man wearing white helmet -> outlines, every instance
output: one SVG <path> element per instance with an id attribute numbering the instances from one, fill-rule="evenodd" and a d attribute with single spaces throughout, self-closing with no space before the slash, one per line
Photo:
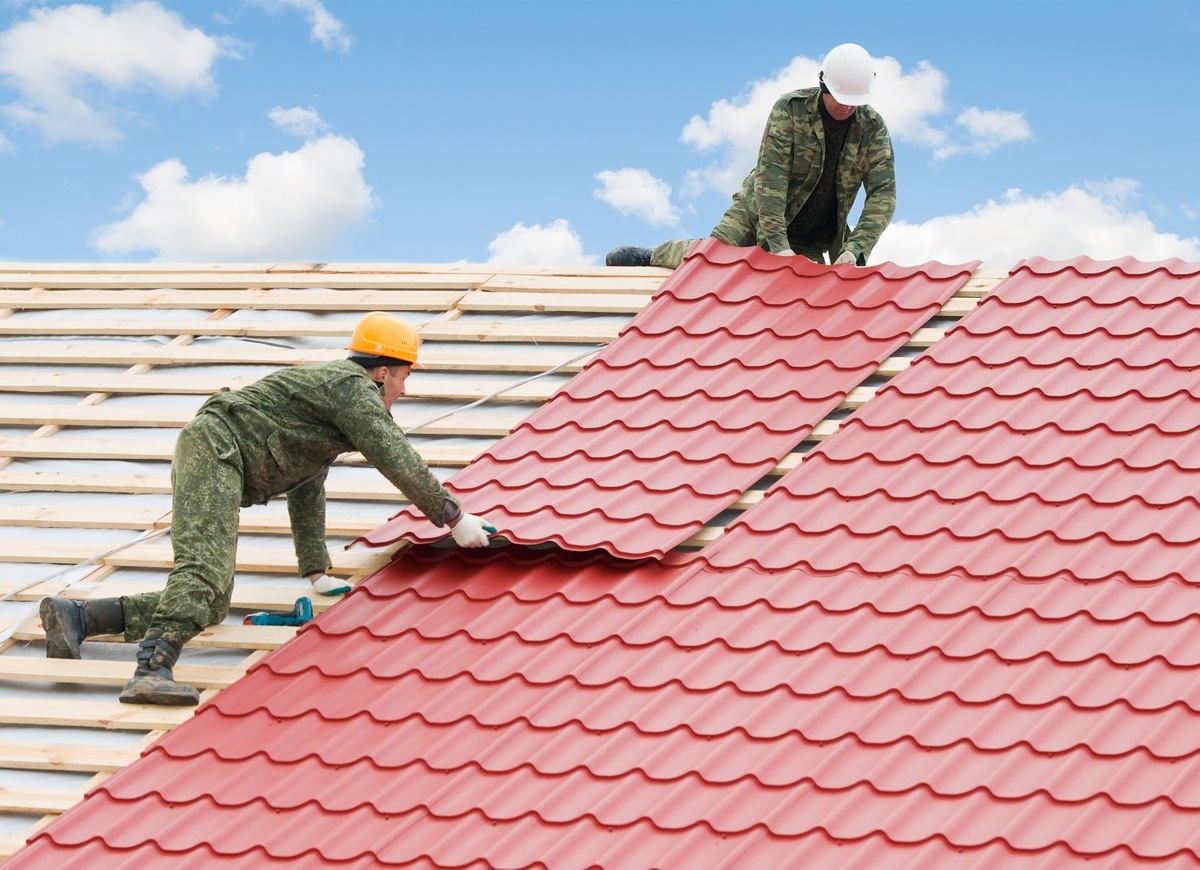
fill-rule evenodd
<path id="1" fill-rule="evenodd" d="M 759 246 L 777 255 L 801 254 L 816 262 L 863 266 L 894 214 L 896 203 L 894 157 L 888 130 L 881 116 L 868 105 L 875 83 L 874 64 L 865 49 L 851 42 L 833 48 L 822 63 L 818 87 L 801 89 L 782 95 L 769 114 L 757 161 L 711 236 L 734 246 Z M 625 245 L 608 252 L 606 265 L 678 267 L 695 239 L 670 241 L 652 249 Z M 848 224 L 849 212 L 861 186 L 866 191 L 862 212 L 852 231 Z"/>

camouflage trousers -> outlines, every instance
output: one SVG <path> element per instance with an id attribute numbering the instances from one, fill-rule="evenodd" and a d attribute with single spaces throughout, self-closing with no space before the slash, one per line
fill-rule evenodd
<path id="1" fill-rule="evenodd" d="M 711 233 L 711 237 L 730 245 L 740 247 L 757 246 L 757 221 L 744 207 L 740 197 L 735 197 L 734 202 Z M 651 255 L 651 265 L 673 269 L 680 265 L 697 239 L 682 239 L 663 243 L 654 248 Z M 817 263 L 826 264 L 825 246 L 813 246 L 794 251 Z"/>
<path id="2" fill-rule="evenodd" d="M 222 622 L 229 610 L 234 580 L 239 512 L 242 493 L 242 471 L 238 446 L 226 426 L 211 415 L 201 414 L 181 431 L 176 444 L 171 474 L 173 488 L 171 538 L 175 563 L 163 591 L 123 597 L 126 641 L 139 642 L 150 627 L 178 633 L 185 642 L 209 626 Z"/>

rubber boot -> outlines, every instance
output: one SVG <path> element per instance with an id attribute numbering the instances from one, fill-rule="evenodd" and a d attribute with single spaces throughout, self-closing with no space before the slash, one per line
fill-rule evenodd
<path id="1" fill-rule="evenodd" d="M 180 654 L 184 643 L 177 634 L 152 627 L 140 643 L 137 655 L 137 669 L 120 694 L 119 699 L 122 703 L 179 706 L 193 706 L 199 703 L 199 692 L 194 688 L 178 684 L 174 681 L 172 669 Z"/>
<path id="2" fill-rule="evenodd" d="M 632 246 L 622 246 L 612 249 L 606 256 L 606 266 L 651 266 L 652 248 Z"/>
<path id="3" fill-rule="evenodd" d="M 123 634 L 125 627 L 124 612 L 120 597 L 79 602 L 60 596 L 43 598 L 40 604 L 39 611 L 46 638 L 46 654 L 48 658 L 81 659 L 80 645 L 85 638 L 100 635 Z"/>

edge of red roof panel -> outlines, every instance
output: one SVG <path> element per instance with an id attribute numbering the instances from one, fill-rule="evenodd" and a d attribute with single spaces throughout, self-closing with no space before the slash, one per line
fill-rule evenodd
<path id="1" fill-rule="evenodd" d="M 663 283 L 651 301 L 579 375 L 466 469 L 455 473 L 444 484 L 473 510 L 486 515 L 504 539 L 519 545 L 551 543 L 570 550 L 603 549 L 622 558 L 662 557 L 730 504 L 767 469 L 760 466 L 785 454 L 877 366 L 880 358 L 898 346 L 968 280 L 980 261 L 959 265 L 932 263 L 919 266 L 831 267 L 800 258 L 775 257 L 759 248 L 734 247 L 710 238 L 696 243 L 682 267 Z M 606 485 L 597 455 L 554 447 L 555 460 L 577 453 L 582 457 L 596 499 L 567 512 L 555 506 L 554 497 L 573 498 L 581 483 L 564 484 L 560 476 L 535 478 L 527 458 L 563 427 L 574 425 L 575 404 L 610 395 L 612 400 L 595 405 L 585 439 L 615 424 L 614 413 L 630 414 L 630 396 L 641 403 L 636 417 L 619 417 L 624 432 L 678 437 L 706 421 L 704 402 L 721 402 L 722 413 L 714 419 L 726 441 L 741 431 L 748 448 L 764 440 L 748 437 L 759 431 L 772 434 L 770 456 L 736 454 L 725 465 L 747 470 L 735 482 L 730 480 L 687 517 L 646 509 L 632 516 L 638 497 L 629 497 L 628 467 L 619 484 Z M 683 341 L 693 357 L 708 335 L 720 346 L 731 337 L 744 339 L 737 358 L 740 371 L 780 368 L 822 372 L 815 396 L 798 389 L 771 393 L 789 399 L 772 405 L 775 416 L 747 415 L 744 400 L 761 398 L 749 379 L 736 391 L 709 395 L 701 382 L 730 364 L 728 350 L 720 365 L 693 364 L 687 392 L 661 392 L 677 400 L 668 419 L 648 417 L 651 407 L 645 400 L 657 390 L 605 390 L 620 377 L 605 371 L 663 362 L 627 353 L 624 348 L 644 342 L 670 349 Z M 353 540 L 349 546 L 387 547 L 401 540 L 425 543 L 443 538 L 409 506 L 375 529 Z M 825 348 L 814 336 L 824 337 L 819 321 L 796 334 L 808 321 L 796 313 L 788 330 L 778 330 L 763 309 L 801 305 L 807 310 L 847 308 L 854 316 L 831 312 L 822 317 L 839 327 Z M 513 487 L 504 475 L 481 475 L 478 469 L 519 461 L 525 463 L 517 475 L 527 481 L 540 480 L 536 510 L 503 499 L 503 491 Z M 743 268 L 750 274 L 782 272 L 813 281 L 742 281 L 726 269 L 709 278 L 708 266 Z M 648 496 L 679 501 L 667 493 L 694 487 L 673 484 L 643 487 Z M 866 341 L 870 353 L 855 352 L 847 365 L 830 364 L 826 355 L 836 350 L 850 353 Z M 712 314 L 726 304 L 745 318 L 731 328 Z M 696 315 L 687 330 L 675 324 L 670 313 L 676 304 Z M 762 343 L 763 359 L 741 363 L 741 355 Z M 666 454 L 646 453 L 640 449 L 630 455 L 635 463 Z M 621 508 L 610 515 L 604 493 L 620 500 Z M 792 358 L 780 359 L 781 347 L 799 347 Z M 674 341 L 658 342 L 666 334 L 677 335 Z M 779 446 L 786 435 L 795 436 L 787 446 Z M 686 465 L 693 456 L 678 450 Z M 805 342 L 786 343 L 804 335 Z"/>
<path id="2" fill-rule="evenodd" d="M 904 266 L 888 261 L 862 267 L 850 265 L 838 265 L 832 266 L 816 263 L 803 256 L 778 256 L 756 246 L 739 247 L 730 245 L 712 237 L 698 241 L 689 251 L 685 259 L 702 258 L 716 265 L 730 265 L 739 261 L 745 261 L 758 271 L 790 270 L 799 275 L 812 276 L 822 276 L 832 271 L 843 277 L 853 278 L 860 273 L 878 273 L 889 279 L 903 279 L 922 272 L 933 280 L 946 280 L 964 271 L 972 272 L 981 264 L 981 260 L 973 260 L 963 264 L 946 264 L 939 261 L 932 261 L 912 266 Z"/>
<path id="3" fill-rule="evenodd" d="M 1158 261 L 1146 261 L 1130 256 L 1115 259 L 1099 260 L 1086 256 L 1081 256 L 1068 260 L 1054 260 L 1041 257 L 1026 258 L 1018 262 L 1010 271 L 1010 276 L 1024 270 L 1042 276 L 1072 271 L 1081 276 L 1096 276 L 1111 271 L 1120 271 L 1129 276 L 1145 276 L 1157 271 L 1164 271 L 1177 276 L 1188 276 L 1200 274 L 1200 263 L 1195 263 L 1176 258 Z"/>
<path id="4" fill-rule="evenodd" d="M 954 574 L 983 579 L 1012 572 L 1028 579 L 1196 584 L 1194 564 L 1178 554 L 1195 544 L 1197 452 L 1185 449 L 1176 437 L 1200 428 L 1195 369 L 1172 359 L 1191 333 L 1158 326 L 1168 301 L 1180 301 L 1195 323 L 1200 317 L 1198 270 L 1171 273 L 1159 268 L 1125 271 L 1138 261 L 1127 259 L 1110 263 L 1035 264 L 1035 270 L 1017 269 L 938 344 L 892 381 L 730 527 L 726 536 L 703 552 L 713 565 L 733 565 L 742 557 L 768 571 L 792 567 L 818 572 L 848 568 L 870 573 L 903 572 L 926 578 Z M 1047 343 L 1060 352 L 1064 343 L 1101 348 L 1105 361 L 1123 368 L 1115 378 L 1100 364 L 1084 364 L 1063 353 L 1044 359 Z M 1121 316 L 1146 329 L 1142 345 L 1115 339 L 1102 325 Z M 1058 324 L 1066 306 L 1079 307 L 1078 341 L 1066 342 Z M 1152 458 L 1130 466 L 1126 455 L 1147 440 L 1171 441 L 1152 446 Z M 980 464 L 974 454 L 982 439 L 1008 448 Z M 939 440 L 945 465 L 930 464 L 923 451 Z M 1056 519 L 1031 520 L 1041 511 L 1074 518 L 1072 528 Z M 1064 453 L 1042 450 L 1044 430 Z M 906 447 L 893 455 L 887 449 L 898 432 Z M 768 547 L 770 535 L 783 533 L 788 545 Z M 1088 297 L 1099 288 L 1111 302 L 1098 304 Z M 1139 366 L 1125 365 L 1126 355 L 1136 352 Z M 884 445 L 881 459 L 872 446 L 873 440 Z M 957 451 L 943 443 L 958 435 Z M 1003 518 L 984 509 L 1008 512 Z"/>

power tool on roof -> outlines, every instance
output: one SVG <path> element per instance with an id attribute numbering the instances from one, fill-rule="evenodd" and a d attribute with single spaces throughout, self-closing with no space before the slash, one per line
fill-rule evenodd
<path id="1" fill-rule="evenodd" d="M 312 620 L 313 616 L 312 603 L 308 597 L 301 597 L 296 600 L 293 610 L 289 612 L 260 611 L 246 615 L 243 620 L 243 625 L 276 626 L 301 626 Z"/>

